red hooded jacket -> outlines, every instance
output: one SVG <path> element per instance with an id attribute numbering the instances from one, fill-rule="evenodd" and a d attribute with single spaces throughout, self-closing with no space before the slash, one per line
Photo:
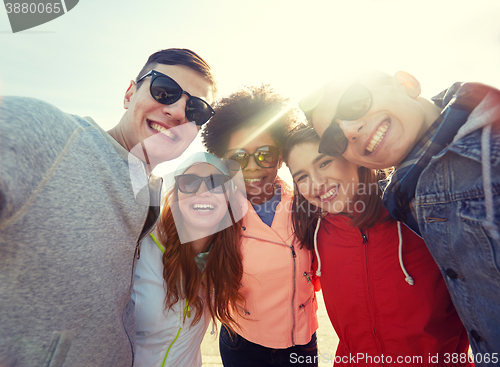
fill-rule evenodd
<path id="1" fill-rule="evenodd" d="M 390 365 L 421 366 L 425 365 L 454 366 L 469 366 L 469 363 L 460 363 L 460 356 L 466 362 L 469 345 L 466 332 L 453 305 L 441 274 L 422 239 L 405 226 L 391 220 L 364 231 L 349 225 L 349 218 L 343 215 L 330 215 L 322 219 L 317 243 L 320 259 L 322 263 L 320 279 L 327 312 L 340 340 L 335 357 L 335 366 L 385 366 Z M 399 234 L 402 234 L 402 262 L 399 258 Z M 404 270 L 413 278 L 414 285 L 408 284 Z M 457 359 L 453 360 L 455 352 Z"/>

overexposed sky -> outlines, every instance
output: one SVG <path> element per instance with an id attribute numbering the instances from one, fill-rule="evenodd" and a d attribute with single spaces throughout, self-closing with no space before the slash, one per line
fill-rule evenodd
<path id="1" fill-rule="evenodd" d="M 123 115 L 123 97 L 130 80 L 134 78 L 150 54 L 160 49 L 172 47 L 190 48 L 207 60 L 215 70 L 219 81 L 221 94 L 230 94 L 240 86 L 269 83 L 279 91 L 295 100 L 309 92 L 332 72 L 346 72 L 358 68 L 375 68 L 390 72 L 405 70 L 416 76 L 422 83 L 424 96 L 429 97 L 448 87 L 455 81 L 477 81 L 500 87 L 500 0 L 422 0 L 418 1 L 398 0 L 251 0 L 80 0 L 76 7 L 62 17 L 27 31 L 12 34 L 5 9 L 0 7 L 0 94 L 32 96 L 50 102 L 66 112 L 92 117 L 105 129 L 111 129 Z"/>

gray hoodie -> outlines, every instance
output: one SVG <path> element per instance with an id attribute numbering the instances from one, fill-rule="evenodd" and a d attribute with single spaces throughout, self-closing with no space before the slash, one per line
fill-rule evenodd
<path id="1" fill-rule="evenodd" d="M 135 338 L 133 305 L 130 301 L 139 241 L 150 231 L 158 216 L 159 207 L 149 207 L 149 194 L 158 203 L 161 183 L 156 177 L 148 180 L 142 163 L 121 146 L 91 120 L 69 115 L 46 103 L 30 98 L 8 97 L 0 101 L 0 367 L 25 366 L 104 366 L 133 366 Z M 139 180 L 146 183 L 145 188 L 135 196 L 132 188 L 129 164 L 136 164 L 135 171 L 142 175 Z"/>

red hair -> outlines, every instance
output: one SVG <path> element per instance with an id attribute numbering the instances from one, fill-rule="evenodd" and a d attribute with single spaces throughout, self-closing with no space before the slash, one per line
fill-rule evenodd
<path id="1" fill-rule="evenodd" d="M 206 306 L 212 319 L 217 320 L 233 329 L 238 326 L 231 314 L 238 312 L 236 304 L 242 304 L 244 300 L 239 291 L 240 283 L 243 272 L 242 257 L 240 251 L 240 238 L 241 220 L 235 223 L 231 219 L 242 216 L 234 215 L 232 208 L 228 204 L 228 212 L 223 220 L 230 220 L 232 225 L 214 234 L 211 239 L 212 244 L 204 270 L 200 270 L 195 261 L 195 254 L 190 243 L 181 243 L 174 219 L 180 215 L 177 203 L 177 191 L 174 187 L 167 195 L 165 201 L 165 208 L 162 212 L 157 228 L 158 239 L 165 249 L 162 260 L 164 266 L 163 273 L 166 289 L 165 305 L 167 309 L 171 307 L 181 299 L 186 299 L 189 305 L 195 309 L 194 324 L 199 322 Z"/>

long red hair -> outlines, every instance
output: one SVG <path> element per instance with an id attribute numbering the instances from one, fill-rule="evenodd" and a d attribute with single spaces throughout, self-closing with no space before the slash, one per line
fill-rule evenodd
<path id="1" fill-rule="evenodd" d="M 195 309 L 193 324 L 199 323 L 206 306 L 213 320 L 217 320 L 233 329 L 237 326 L 232 314 L 239 312 L 236 305 L 244 303 L 243 297 L 239 292 L 240 283 L 243 272 L 242 257 L 240 251 L 241 220 L 235 223 L 232 218 L 242 218 L 234 211 L 239 209 L 228 205 L 228 212 L 223 220 L 229 220 L 232 224 L 216 233 L 211 238 L 212 244 L 203 273 L 198 267 L 195 261 L 195 254 L 190 243 L 181 243 L 174 219 L 180 215 L 177 200 L 177 191 L 175 187 L 165 197 L 165 207 L 161 214 L 157 228 L 158 239 L 165 249 L 162 259 L 164 267 L 163 272 L 166 289 L 165 305 L 167 309 L 171 307 L 181 299 L 186 299 L 189 305 Z M 231 195 L 230 190 L 226 192 Z"/>

